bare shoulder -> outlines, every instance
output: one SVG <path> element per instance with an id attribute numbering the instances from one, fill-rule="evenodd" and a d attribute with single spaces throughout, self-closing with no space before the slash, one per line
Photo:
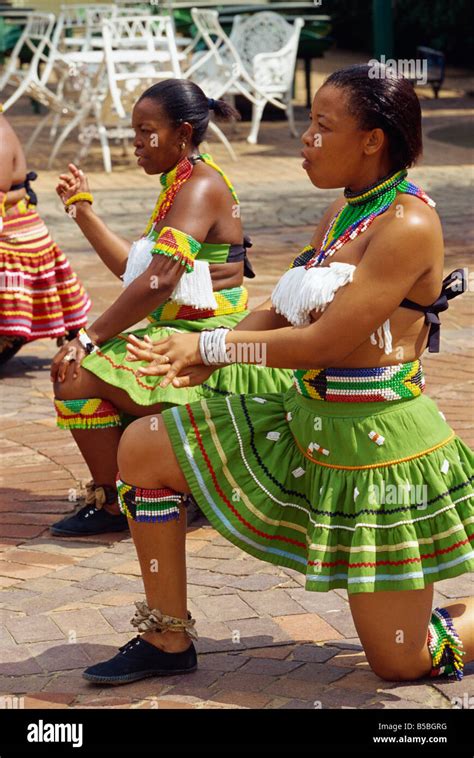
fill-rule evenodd
<path id="1" fill-rule="evenodd" d="M 187 185 L 193 193 L 204 194 L 207 200 L 217 200 L 225 189 L 225 197 L 231 197 L 229 189 L 223 177 L 215 169 L 200 161 L 196 164 Z"/>
<path id="2" fill-rule="evenodd" d="M 388 211 L 376 220 L 367 248 L 362 259 L 365 264 L 384 271 L 386 276 L 396 275 L 403 270 L 407 275 L 430 275 L 434 272 L 438 273 L 443 264 L 444 248 L 441 224 L 438 215 L 434 209 L 414 196 L 401 195 Z"/>
<path id="3" fill-rule="evenodd" d="M 4 151 L 8 150 L 9 151 L 13 150 L 17 144 L 17 139 L 15 134 L 12 128 L 7 120 L 4 116 L 0 114 L 0 132 L 1 138 L 0 142 L 4 149 Z"/>
<path id="4" fill-rule="evenodd" d="M 383 233 L 390 236 L 391 240 L 396 243 L 399 239 L 406 242 L 410 240 L 420 246 L 420 253 L 425 248 L 443 248 L 443 236 L 441 223 L 438 214 L 434 208 L 416 197 L 406 194 L 402 194 L 387 212 L 383 226 Z"/>

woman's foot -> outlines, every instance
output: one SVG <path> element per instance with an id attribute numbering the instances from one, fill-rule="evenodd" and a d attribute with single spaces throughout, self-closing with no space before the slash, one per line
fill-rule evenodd
<path id="1" fill-rule="evenodd" d="M 51 526 L 51 534 L 59 536 L 76 536 L 91 535 L 109 532 L 124 531 L 128 529 L 128 519 L 121 513 L 117 499 L 117 491 L 115 485 L 96 485 L 93 481 L 86 484 L 86 505 L 75 514 L 64 518 Z"/>
<path id="2" fill-rule="evenodd" d="M 186 632 L 170 632 L 166 630 L 162 632 L 152 631 L 148 631 L 142 634 L 142 639 L 158 648 L 164 652 L 173 653 L 183 652 L 189 648 L 189 638 Z"/>
<path id="3" fill-rule="evenodd" d="M 128 521 L 126 517 L 120 513 L 116 515 L 111 513 L 103 507 L 99 509 L 92 505 L 86 505 L 78 511 L 75 515 L 66 517 L 50 526 L 52 535 L 63 536 L 76 536 L 91 535 L 109 532 L 115 532 L 128 530 Z"/>
<path id="4" fill-rule="evenodd" d="M 137 636 L 124 645 L 114 657 L 107 661 L 89 667 L 83 673 L 84 678 L 94 683 L 101 684 L 119 685 L 154 676 L 166 676 L 189 673 L 197 669 L 197 654 L 193 643 L 188 644 L 187 648 L 178 652 L 167 652 L 156 645 L 148 641 L 142 636 Z"/>

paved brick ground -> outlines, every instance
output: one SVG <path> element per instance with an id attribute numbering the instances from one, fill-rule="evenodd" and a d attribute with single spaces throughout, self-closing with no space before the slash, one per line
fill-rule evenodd
<path id="1" fill-rule="evenodd" d="M 115 690 L 91 686 L 81 679 L 82 668 L 109 656 L 131 636 L 130 620 L 134 601 L 144 597 L 134 546 L 128 536 L 108 535 L 71 541 L 50 538 L 48 526 L 62 514 L 74 511 L 89 475 L 69 435 L 55 428 L 47 368 L 55 347 L 51 341 L 40 341 L 25 348 L 3 371 L 0 453 L 4 467 L 3 488 L 0 498 L 0 697 L 23 696 L 25 707 L 190 708 L 451 708 L 451 697 L 474 692 L 471 677 L 458 684 L 425 682 L 404 685 L 382 682 L 370 671 L 351 620 L 345 590 L 320 594 L 304 592 L 301 574 L 260 563 L 226 542 L 203 521 L 189 529 L 187 548 L 189 608 L 198 621 L 200 669 L 192 675 L 134 683 Z M 283 121 L 264 122 L 259 146 L 251 147 L 241 140 L 249 126 L 241 123 L 232 136 L 240 160 L 232 165 L 220 145 L 212 146 L 213 153 L 234 179 L 242 199 L 245 224 L 254 239 L 253 259 L 258 276 L 249 286 L 252 304 L 264 298 L 298 247 L 306 243 L 316 221 L 332 194 L 311 189 L 301 169 L 297 142 L 289 138 Z M 469 100 L 461 97 L 465 80 L 453 77 L 441 101 L 423 100 L 426 141 L 424 164 L 412 174 L 438 200 L 447 242 L 446 269 L 471 265 L 472 233 L 469 222 L 470 155 L 466 147 L 437 143 L 428 136 L 439 126 L 464 123 L 473 115 Z M 429 390 L 455 429 L 474 445 L 472 320 L 473 292 L 456 301 L 443 319 L 443 348 L 441 354 L 424 358 Z M 141 231 L 144 209 L 153 205 L 157 181 L 145 176 L 116 147 L 116 169 L 111 177 L 103 175 L 97 150 L 86 163 L 99 210 L 113 228 L 132 239 Z M 121 290 L 59 207 L 53 188 L 56 172 L 43 171 L 49 143 L 45 137 L 37 143 L 30 166 L 42 171 L 37 186 L 43 216 L 90 290 L 96 316 Z M 436 602 L 472 593 L 470 576 L 437 584 Z M 8 114 L 20 134 L 26 136 L 35 120 L 24 100 Z M 317 81 L 333 65 L 330 58 L 318 64 Z M 65 165 L 74 153 L 68 146 L 57 166 Z M 301 129 L 307 114 L 302 107 L 298 111 Z"/>

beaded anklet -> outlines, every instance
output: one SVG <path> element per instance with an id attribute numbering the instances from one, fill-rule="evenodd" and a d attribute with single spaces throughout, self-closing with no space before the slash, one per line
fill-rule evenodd
<path id="1" fill-rule="evenodd" d="M 463 664 L 462 657 L 464 653 L 462 650 L 463 644 L 453 625 L 452 619 L 448 611 L 444 608 L 438 607 L 433 610 L 430 623 L 428 629 L 428 646 L 432 659 L 432 667 L 430 675 L 432 677 L 445 675 L 449 677 L 453 677 L 460 681 L 463 677 Z"/>
<path id="2" fill-rule="evenodd" d="M 85 498 L 85 505 L 92 505 L 98 509 L 100 509 L 107 504 L 115 504 L 117 501 L 117 490 L 115 485 L 107 485 L 109 484 L 99 485 L 92 480 L 85 484 L 86 491 Z"/>
<path id="3" fill-rule="evenodd" d="M 182 619 L 164 614 L 158 609 L 150 609 L 146 602 L 138 601 L 134 603 L 137 609 L 130 623 L 140 632 L 154 631 L 161 632 L 167 631 L 178 632 L 185 632 L 193 639 L 198 639 L 198 634 L 194 627 L 196 622 L 188 611 L 188 619 Z"/>

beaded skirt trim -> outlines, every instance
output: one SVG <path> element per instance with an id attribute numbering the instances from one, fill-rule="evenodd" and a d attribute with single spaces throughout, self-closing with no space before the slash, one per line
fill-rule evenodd
<path id="1" fill-rule="evenodd" d="M 425 385 L 424 373 L 420 360 L 385 367 L 365 368 L 332 368 L 308 370 L 294 370 L 293 375 L 293 384 L 298 393 L 306 398 L 336 402 L 369 402 L 394 401 L 413 398 L 418 396 L 424 391 Z"/>
<path id="2" fill-rule="evenodd" d="M 206 309 L 194 308 L 188 305 L 181 305 L 169 300 L 154 311 L 148 318 L 153 323 L 158 323 L 162 321 L 185 320 L 196 320 L 205 319 L 217 316 L 229 315 L 239 313 L 246 310 L 248 301 L 248 291 L 244 286 L 231 288 L 213 292 L 217 303 L 217 308 L 213 309 Z"/>

